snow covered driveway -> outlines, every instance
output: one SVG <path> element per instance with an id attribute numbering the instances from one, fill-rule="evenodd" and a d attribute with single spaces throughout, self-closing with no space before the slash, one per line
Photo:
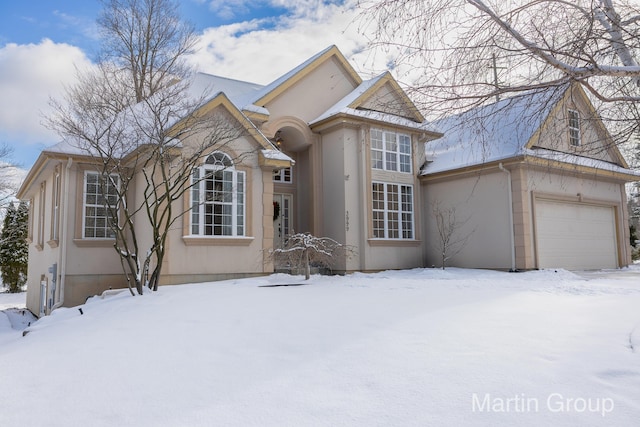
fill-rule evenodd
<path id="1" fill-rule="evenodd" d="M 620 270 L 604 277 L 579 276 L 562 270 L 516 273 L 455 269 L 423 269 L 332 277 L 313 276 L 309 286 L 262 287 L 269 284 L 300 283 L 301 278 L 275 274 L 265 278 L 165 287 L 156 293 L 134 298 L 127 294 L 92 299 L 81 309 L 62 309 L 30 326 L 28 336 L 0 342 L 0 411 L 0 425 L 47 426 L 449 426 L 636 426 L 640 416 L 640 268 Z"/>

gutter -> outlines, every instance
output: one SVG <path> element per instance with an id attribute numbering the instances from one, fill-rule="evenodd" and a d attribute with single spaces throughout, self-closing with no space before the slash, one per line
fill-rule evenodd
<path id="1" fill-rule="evenodd" d="M 506 173 L 507 177 L 508 191 L 507 197 L 508 195 L 509 213 L 510 237 L 511 261 L 511 267 L 510 272 L 517 272 L 516 266 L 514 226 L 513 209 L 512 185 L 511 180 L 511 172 L 505 168 L 501 162 L 498 166 L 502 172 Z"/>

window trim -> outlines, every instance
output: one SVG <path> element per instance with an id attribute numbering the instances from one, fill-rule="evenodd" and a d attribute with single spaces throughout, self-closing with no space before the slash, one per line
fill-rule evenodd
<path id="1" fill-rule="evenodd" d="M 60 221 L 61 221 L 60 215 L 61 209 L 60 203 L 61 201 L 61 170 L 59 164 L 54 170 L 52 177 L 53 177 L 52 190 L 51 224 L 50 235 L 50 239 L 47 243 L 52 247 L 57 247 L 59 242 Z"/>
<path id="2" fill-rule="evenodd" d="M 203 164 L 192 171 L 192 187 L 190 193 L 190 212 L 187 231 L 183 239 L 193 245 L 196 239 L 202 239 L 202 242 L 235 239 L 250 241 L 248 225 L 249 220 L 247 204 L 248 184 L 248 175 L 246 171 L 238 169 L 233 164 L 230 157 L 225 153 L 217 151 L 207 157 L 207 159 Z M 224 172 L 229 172 L 232 178 L 231 187 L 231 234 L 205 234 L 205 211 L 207 203 L 215 206 L 215 202 L 205 202 L 207 170 L 214 173 L 223 172 L 223 186 L 224 184 Z M 238 198 L 238 185 L 242 177 L 242 199 Z M 207 161 L 217 156 L 221 155 L 225 157 L 214 162 Z M 215 231 L 216 224 L 212 223 L 212 232 Z M 242 217 L 242 224 L 237 220 Z M 238 234 L 241 227 L 243 234 Z M 221 228 L 224 229 L 224 223 Z"/>
<path id="3" fill-rule="evenodd" d="M 34 223 L 35 219 L 34 210 L 34 197 L 30 197 L 28 201 L 29 206 L 28 221 L 28 229 L 27 242 L 29 243 L 33 243 L 34 241 Z"/>
<path id="4" fill-rule="evenodd" d="M 568 121 L 569 143 L 570 147 L 579 147 L 582 145 L 581 124 L 580 114 L 578 110 L 572 109 L 568 109 Z"/>
<path id="5" fill-rule="evenodd" d="M 413 154 L 412 139 L 410 134 L 381 129 L 382 128 L 371 128 L 369 132 L 370 142 L 370 154 L 371 168 L 377 170 L 402 173 L 411 174 L 413 170 Z M 374 148 L 374 139 L 379 140 L 373 136 L 375 132 L 380 132 L 380 138 L 381 148 Z M 380 153 L 382 158 L 374 160 L 374 153 Z M 387 139 L 391 134 L 395 137 L 393 143 Z M 390 144 L 395 144 L 395 150 L 389 149 Z M 377 167 L 376 163 L 382 161 L 381 167 Z M 408 152 L 403 152 L 403 147 L 408 148 Z M 402 138 L 405 142 L 400 142 Z"/>
<path id="6" fill-rule="evenodd" d="M 274 184 L 286 184 L 288 185 L 293 183 L 293 167 L 288 167 L 286 168 L 278 169 L 273 171 L 272 180 Z M 287 180 L 287 170 L 289 172 Z M 280 177 L 280 179 L 276 179 L 276 177 Z"/>
<path id="7" fill-rule="evenodd" d="M 80 239 L 87 241 L 94 241 L 98 242 L 103 241 L 112 242 L 116 237 L 114 232 L 112 236 L 98 237 L 86 237 L 86 221 L 87 217 L 86 213 L 87 203 L 87 178 L 89 174 L 97 175 L 99 178 L 104 175 L 108 175 L 117 179 L 117 187 L 119 191 L 120 177 L 116 174 L 104 174 L 94 170 L 83 170 L 82 189 L 81 216 L 81 222 Z M 101 207 L 106 207 L 103 205 L 93 204 L 89 204 L 90 206 Z"/>
<path id="8" fill-rule="evenodd" d="M 43 181 L 40 185 L 38 196 L 38 215 L 36 235 L 36 248 L 41 251 L 44 247 L 45 224 L 45 220 L 46 186 L 46 181 Z"/>
<path id="9" fill-rule="evenodd" d="M 416 241 L 416 223 L 415 196 L 414 185 L 410 184 L 394 182 L 372 181 L 370 189 L 371 193 L 371 240 L 384 241 L 394 241 L 407 242 Z M 389 190 L 389 186 L 397 186 L 397 209 L 390 209 Z M 374 197 L 375 187 L 381 184 L 383 199 L 378 201 L 382 203 L 383 209 L 376 208 L 375 203 L 377 201 Z M 403 208 L 403 190 L 410 189 L 410 211 Z M 376 214 L 382 212 L 382 221 L 383 229 L 376 228 L 376 220 L 381 220 L 374 218 Z M 397 237 L 389 237 L 392 231 L 396 231 L 389 226 L 393 223 L 397 226 Z M 375 235 L 379 230 L 383 230 L 383 236 Z M 395 220 L 389 217 L 394 213 L 398 215 Z M 404 218 L 407 214 L 411 216 L 408 221 Z M 406 232 L 410 233 L 410 237 L 404 237 Z M 404 225 L 409 224 L 408 228 Z"/>

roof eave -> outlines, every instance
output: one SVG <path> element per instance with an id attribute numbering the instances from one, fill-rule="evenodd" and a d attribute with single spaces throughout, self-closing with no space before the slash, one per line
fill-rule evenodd
<path id="1" fill-rule="evenodd" d="M 494 168 L 498 168 L 500 164 L 507 166 L 517 164 L 525 164 L 530 166 L 552 170 L 558 170 L 582 175 L 587 174 L 596 175 L 601 178 L 607 178 L 615 181 L 624 182 L 629 182 L 640 181 L 640 173 L 629 170 L 625 172 L 567 162 L 544 158 L 523 154 L 520 155 L 491 160 L 486 162 L 444 170 L 433 173 L 422 173 L 417 177 L 422 181 L 429 181 L 449 177 L 471 173 L 477 173 L 481 171 Z"/>
<path id="2" fill-rule="evenodd" d="M 309 125 L 312 131 L 321 133 L 331 129 L 337 126 L 346 125 L 360 125 L 364 123 L 374 124 L 392 128 L 401 129 L 414 133 L 420 133 L 425 135 L 425 140 L 436 139 L 444 136 L 440 132 L 424 129 L 421 123 L 416 123 L 416 126 L 407 126 L 399 123 L 395 123 L 368 117 L 354 115 L 344 112 L 340 112 L 320 120 Z"/>

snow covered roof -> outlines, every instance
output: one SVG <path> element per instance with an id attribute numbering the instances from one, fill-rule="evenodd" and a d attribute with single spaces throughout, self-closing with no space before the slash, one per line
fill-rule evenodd
<path id="1" fill-rule="evenodd" d="M 437 132 L 434 127 L 425 122 L 420 123 L 407 118 L 389 113 L 354 107 L 355 102 L 388 76 L 388 72 L 385 72 L 371 79 L 364 81 L 352 91 L 314 120 L 310 121 L 309 125 L 312 126 L 320 123 L 332 117 L 342 114 L 387 123 L 394 125 L 410 128 L 419 129 L 432 132 Z"/>
<path id="2" fill-rule="evenodd" d="M 269 114 L 265 108 L 254 105 L 253 103 L 257 98 L 264 86 L 257 84 L 213 75 L 204 73 L 196 73 L 193 81 L 189 88 L 190 93 L 192 97 L 200 96 L 207 92 L 213 100 L 218 93 L 224 93 L 237 108 L 242 111 L 250 111 L 263 114 Z"/>
<path id="3" fill-rule="evenodd" d="M 381 80 L 385 73 L 369 80 L 364 81 L 355 89 L 339 101 L 318 117 L 310 122 L 311 125 L 322 121 L 330 117 L 340 113 L 350 112 L 354 108 L 349 108 L 349 106 L 378 82 Z"/>
<path id="4" fill-rule="evenodd" d="M 293 159 L 289 156 L 282 152 L 278 150 L 270 150 L 264 149 L 261 151 L 263 156 L 268 159 L 275 160 L 279 160 L 288 161 L 292 163 L 292 164 L 295 163 Z"/>
<path id="5" fill-rule="evenodd" d="M 64 140 L 44 149 L 43 152 L 64 154 L 79 155 L 88 155 L 87 150 L 80 148 L 80 145 L 71 143 L 69 139 Z"/>
<path id="6" fill-rule="evenodd" d="M 605 161 L 564 152 L 563 152 L 536 147 L 523 150 L 523 154 L 527 156 L 533 157 L 546 160 L 556 161 L 569 164 L 576 166 L 590 167 L 596 169 L 636 176 L 640 178 L 640 171 L 634 171 L 624 167 Z"/>
<path id="7" fill-rule="evenodd" d="M 434 126 L 444 133 L 443 138 L 425 143 L 426 164 L 420 174 L 425 176 L 447 171 L 493 162 L 499 162 L 519 156 L 559 162 L 569 165 L 586 167 L 634 176 L 640 176 L 640 172 L 636 172 L 614 163 L 560 151 L 533 146 L 529 144 L 531 139 L 569 88 L 568 85 L 531 92 L 506 99 L 434 122 Z"/>
<path id="8" fill-rule="evenodd" d="M 566 86 L 557 90 L 546 90 L 530 92 L 526 94 L 505 99 L 492 104 L 475 108 L 460 114 L 450 116 L 434 122 L 432 125 L 445 135 L 442 138 L 426 143 L 425 150 L 428 163 L 421 173 L 425 175 L 506 159 L 525 154 L 526 145 L 564 93 Z"/>
<path id="9" fill-rule="evenodd" d="M 254 83 L 246 82 L 203 73 L 196 73 L 185 87 L 186 91 L 185 102 L 177 105 L 178 108 L 183 108 L 187 115 L 191 104 L 205 105 L 218 97 L 227 98 L 243 117 L 242 111 L 251 111 L 268 114 L 267 110 L 251 104 L 251 100 L 255 99 L 255 95 L 263 86 Z M 48 153 L 84 156 L 99 156 L 98 152 L 80 141 L 75 141 L 71 139 L 66 139 L 42 151 Z M 131 106 L 131 110 L 123 110 L 120 114 L 125 122 L 126 116 L 131 113 L 140 117 L 144 116 L 145 103 L 141 103 Z M 140 145 L 135 141 L 130 144 L 121 144 L 119 151 L 112 154 L 116 157 L 126 156 Z M 253 127 L 256 135 L 264 140 L 264 145 L 277 149 L 248 119 L 247 124 Z M 166 124 L 170 126 L 178 122 L 183 115 L 178 112 L 173 115 L 172 120 Z M 180 146 L 181 142 L 175 139 L 171 145 Z"/>

